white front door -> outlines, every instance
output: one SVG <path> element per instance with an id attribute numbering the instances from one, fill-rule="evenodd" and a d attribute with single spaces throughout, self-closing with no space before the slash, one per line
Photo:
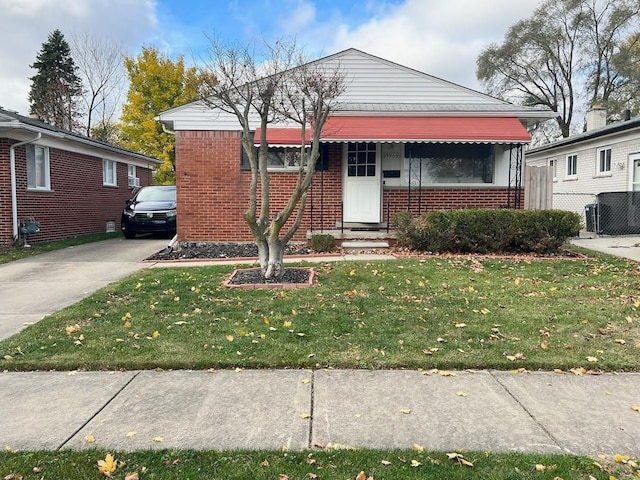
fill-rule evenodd
<path id="1" fill-rule="evenodd" d="M 344 147 L 343 160 L 343 222 L 376 223 L 381 222 L 381 197 L 382 193 L 381 184 L 380 157 L 376 143 L 349 143 Z"/>

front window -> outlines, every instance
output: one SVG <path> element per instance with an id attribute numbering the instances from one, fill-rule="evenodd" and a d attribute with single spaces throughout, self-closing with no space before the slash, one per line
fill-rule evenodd
<path id="1" fill-rule="evenodd" d="M 112 186 L 117 186 L 116 165 L 116 161 L 107 160 L 103 160 L 103 185 Z"/>
<path id="2" fill-rule="evenodd" d="M 494 167 L 494 151 L 492 145 L 474 144 L 443 144 L 413 143 L 405 145 L 405 154 L 403 172 L 403 184 L 407 185 L 416 186 L 432 183 L 453 184 L 466 184 L 493 183 Z"/>
<path id="3" fill-rule="evenodd" d="M 599 149 L 598 160 L 598 173 L 611 173 L 611 156 L 612 152 L 611 148 L 605 148 L 600 150 Z"/>
<path id="4" fill-rule="evenodd" d="M 305 149 L 305 154 L 303 159 L 300 147 L 269 147 L 268 154 L 268 168 L 273 169 L 300 169 L 301 165 L 306 165 L 308 161 L 309 148 Z"/>
<path id="5" fill-rule="evenodd" d="M 577 154 L 567 155 L 567 172 L 566 170 L 567 177 L 573 177 L 577 176 Z"/>
<path id="6" fill-rule="evenodd" d="M 50 172 L 49 149 L 50 148 L 36 145 L 27 145 L 27 185 L 29 189 L 33 189 L 50 190 Z"/>

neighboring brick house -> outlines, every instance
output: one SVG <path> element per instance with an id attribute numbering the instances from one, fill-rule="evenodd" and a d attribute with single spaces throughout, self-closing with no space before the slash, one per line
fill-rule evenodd
<path id="1" fill-rule="evenodd" d="M 12 245 L 17 238 L 22 223 L 29 217 L 40 223 L 40 232 L 28 238 L 30 243 L 57 240 L 83 235 L 104 232 L 112 228 L 119 231 L 120 215 L 134 185 L 142 186 L 151 184 L 153 166 L 160 161 L 106 143 L 100 142 L 0 108 L 0 247 Z"/>
<path id="2" fill-rule="evenodd" d="M 553 179 L 553 208 L 574 211 L 583 215 L 587 212 L 585 219 L 587 230 L 604 230 L 604 233 L 640 233 L 640 116 L 606 125 L 607 113 L 603 108 L 594 107 L 587 114 L 586 131 L 542 146 L 525 151 L 526 165 L 536 167 L 551 166 Z M 599 216 L 604 215 L 602 229 L 596 226 L 600 219 L 591 219 L 589 215 L 598 213 L 597 208 L 591 209 L 591 204 L 603 203 Z"/>
<path id="3" fill-rule="evenodd" d="M 551 111 L 514 105 L 354 49 L 349 49 L 315 62 L 339 66 L 346 79 L 347 90 L 339 99 L 340 105 L 327 120 L 321 139 L 321 154 L 310 191 L 304 221 L 296 237 L 299 241 L 311 232 L 341 233 L 350 229 L 386 229 L 390 218 L 396 211 L 409 210 L 415 214 L 429 210 L 480 207 L 496 208 L 508 206 L 520 208 L 523 147 L 531 140 L 526 128 L 555 116 Z M 212 111 L 198 101 L 161 113 L 157 119 L 176 134 L 176 180 L 178 195 L 178 237 L 180 241 L 233 241 L 252 240 L 243 216 L 248 204 L 249 173 L 241 149 L 241 128 L 236 118 L 221 111 Z M 285 204 L 296 178 L 300 133 L 298 129 L 275 125 L 266 130 L 270 151 L 272 206 L 274 214 Z"/>

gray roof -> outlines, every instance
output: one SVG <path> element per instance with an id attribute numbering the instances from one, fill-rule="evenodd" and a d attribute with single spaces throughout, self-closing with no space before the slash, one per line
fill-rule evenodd
<path id="1" fill-rule="evenodd" d="M 80 143 L 123 155 L 134 157 L 142 160 L 157 163 L 162 163 L 157 159 L 105 142 L 101 141 L 64 129 L 60 128 L 37 119 L 25 116 L 13 111 L 6 110 L 0 107 L 0 128 L 6 123 L 12 123 L 19 122 L 19 124 L 30 127 L 31 130 L 39 130 L 43 133 L 51 132 L 51 134 L 58 137 L 62 136 L 67 140 L 76 141 Z"/>

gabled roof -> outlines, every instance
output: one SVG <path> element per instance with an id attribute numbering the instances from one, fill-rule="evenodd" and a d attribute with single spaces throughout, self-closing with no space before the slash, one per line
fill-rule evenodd
<path id="1" fill-rule="evenodd" d="M 554 118 L 558 114 L 548 109 L 519 106 L 390 61 L 355 49 L 351 48 L 311 62 L 310 65 L 319 64 L 338 67 L 345 73 L 346 89 L 332 115 L 372 114 L 394 116 L 405 114 L 412 116 L 467 116 L 504 117 L 516 117 L 527 125 Z M 192 103 L 163 112 L 156 118 L 175 130 L 220 129 L 233 129 L 238 120 L 232 115 L 207 109 L 200 101 Z"/>
<path id="2" fill-rule="evenodd" d="M 635 117 L 629 120 L 613 123 L 602 127 L 578 134 L 553 142 L 527 150 L 525 154 L 530 154 L 539 153 L 554 149 L 579 143 L 604 137 L 611 135 L 625 132 L 633 129 L 640 128 L 640 117 Z"/>
<path id="3" fill-rule="evenodd" d="M 108 153 L 123 157 L 134 158 L 149 163 L 161 163 L 161 161 L 123 148 L 109 143 L 104 142 L 67 130 L 52 125 L 37 119 L 21 115 L 16 112 L 7 110 L 0 108 L 0 137 L 14 138 L 20 140 L 24 139 L 25 134 L 34 133 L 40 133 L 45 137 L 50 137 L 64 142 L 76 144 L 93 153 L 88 154 Z"/>

